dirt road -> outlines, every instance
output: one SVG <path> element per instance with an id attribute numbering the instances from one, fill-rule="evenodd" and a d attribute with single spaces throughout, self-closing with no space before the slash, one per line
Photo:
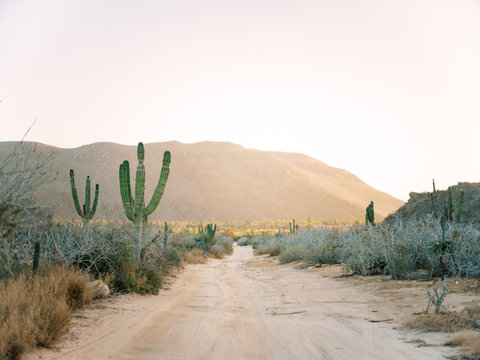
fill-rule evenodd
<path id="1" fill-rule="evenodd" d="M 384 320 L 388 320 L 388 314 L 372 312 L 370 295 L 358 293 L 355 289 L 344 283 L 320 276 L 318 272 L 298 270 L 289 265 L 275 265 L 270 259 L 254 257 L 250 247 L 235 247 L 234 254 L 222 260 L 210 260 L 207 264 L 191 265 L 176 279 L 170 290 L 162 292 L 159 296 L 145 297 L 132 297 L 117 301 L 110 310 L 105 309 L 104 314 L 86 327 L 77 329 L 75 333 L 78 339 L 68 342 L 57 351 L 44 351 L 29 355 L 27 359 L 98 359 L 222 359 L 337 359 L 406 359 L 443 359 L 439 352 L 432 348 L 418 348 L 401 340 L 402 335 L 391 328 Z M 98 314 L 104 310 L 93 310 Z"/>

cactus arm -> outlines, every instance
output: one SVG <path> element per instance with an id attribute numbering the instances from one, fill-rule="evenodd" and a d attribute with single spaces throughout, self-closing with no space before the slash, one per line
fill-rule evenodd
<path id="1" fill-rule="evenodd" d="M 127 217 L 130 221 L 134 221 L 134 213 L 132 197 L 131 191 L 130 180 L 130 176 L 129 163 L 126 159 L 120 166 L 119 170 L 120 190 L 122 199 L 122 203 Z"/>
<path id="2" fill-rule="evenodd" d="M 89 216 L 88 215 L 90 212 L 90 179 L 88 175 L 86 179 L 85 197 L 84 214 L 84 218 L 87 218 L 87 220 Z"/>
<path id="3" fill-rule="evenodd" d="M 90 214 L 88 216 L 90 220 L 94 215 L 96 211 L 98 203 L 99 191 L 99 186 L 100 185 L 96 184 L 95 195 L 94 200 Z"/>
<path id="4" fill-rule="evenodd" d="M 164 192 L 165 187 L 167 182 L 170 170 L 169 166 L 171 161 L 171 155 L 169 151 L 164 151 L 163 164 L 160 177 L 158 183 L 151 200 L 148 205 L 145 209 L 145 215 L 147 216 L 151 214 L 157 207 Z"/>
<path id="5" fill-rule="evenodd" d="M 79 204 L 78 199 L 78 197 L 75 185 L 74 174 L 73 169 L 71 169 L 70 172 L 70 179 L 72 195 L 75 207 L 77 212 L 80 217 L 83 217 L 82 211 Z"/>

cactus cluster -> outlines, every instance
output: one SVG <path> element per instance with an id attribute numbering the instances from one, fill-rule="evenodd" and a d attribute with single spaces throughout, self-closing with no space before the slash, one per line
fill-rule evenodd
<path id="1" fill-rule="evenodd" d="M 88 175 L 86 179 L 85 196 L 85 202 L 82 208 L 80 208 L 75 184 L 74 173 L 73 169 L 70 169 L 70 177 L 71 189 L 74 205 L 78 214 L 83 220 L 84 224 L 88 223 L 92 218 L 95 214 L 98 202 L 99 192 L 99 185 L 96 183 L 95 192 L 93 205 L 90 209 L 90 179 Z"/>
<path id="2" fill-rule="evenodd" d="M 374 217 L 374 204 L 372 200 L 369 205 L 368 205 L 366 209 L 365 224 L 366 226 L 370 224 L 370 225 L 375 226 Z"/>
<path id="3" fill-rule="evenodd" d="M 209 237 L 209 238 L 213 239 L 215 235 L 217 229 L 217 225 L 215 223 L 214 227 L 213 224 L 209 223 L 210 224 L 207 224 L 205 228 L 206 232 Z"/>
<path id="4" fill-rule="evenodd" d="M 198 235 L 195 240 L 196 240 L 196 246 L 201 249 L 204 253 L 207 253 L 213 245 L 214 245 L 216 241 L 214 238 L 215 234 L 217 230 L 217 226 L 216 224 L 214 225 L 210 223 L 205 226 L 205 229 L 201 221 L 200 224 L 198 228 Z"/>
<path id="5" fill-rule="evenodd" d="M 298 231 L 298 225 L 295 224 L 295 219 L 293 219 L 292 222 L 289 222 L 289 227 L 290 235 L 296 235 Z"/>
<path id="6" fill-rule="evenodd" d="M 146 207 L 144 198 L 145 190 L 145 170 L 144 161 L 145 153 L 143 143 L 139 142 L 137 149 L 137 156 L 138 162 L 135 180 L 135 195 L 133 198 L 130 182 L 130 174 L 129 163 L 126 159 L 120 166 L 119 169 L 120 191 L 123 205 L 127 218 L 134 223 L 136 232 L 135 241 L 136 255 L 140 256 L 141 249 L 144 230 L 148 217 L 157 207 L 164 192 L 170 170 L 169 166 L 171 161 L 171 155 L 169 151 L 164 151 L 163 161 L 163 165 L 158 183 L 153 194 L 152 198 Z"/>
<path id="7" fill-rule="evenodd" d="M 164 224 L 164 233 L 167 234 L 173 233 L 173 225 L 168 225 L 167 221 L 165 221 Z"/>

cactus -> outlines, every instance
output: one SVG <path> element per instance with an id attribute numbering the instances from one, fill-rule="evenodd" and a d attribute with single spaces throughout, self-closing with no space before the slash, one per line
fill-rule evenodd
<path id="1" fill-rule="evenodd" d="M 36 240 L 34 247 L 33 261 L 32 272 L 35 276 L 38 271 L 40 260 L 40 243 L 37 241 Z"/>
<path id="2" fill-rule="evenodd" d="M 438 218 L 436 206 L 437 193 L 435 185 L 435 182 L 433 178 L 432 180 L 433 190 L 431 194 L 430 193 L 431 199 L 431 203 L 434 217 L 437 218 Z"/>
<path id="3" fill-rule="evenodd" d="M 445 207 L 445 213 L 444 218 L 448 221 L 453 221 L 460 222 L 463 213 L 464 197 L 464 192 L 461 192 L 459 201 L 457 201 L 457 195 L 456 186 L 448 187 L 448 198 L 447 203 Z"/>
<path id="4" fill-rule="evenodd" d="M 85 198 L 85 202 L 81 210 L 79 203 L 75 184 L 74 173 L 73 169 L 70 169 L 70 176 L 71 190 L 75 208 L 78 214 L 83 220 L 84 224 L 89 222 L 95 214 L 98 202 L 99 192 L 99 186 L 100 185 L 96 184 L 94 201 L 91 209 L 90 207 L 90 179 L 88 175 L 86 179 Z"/>
<path id="5" fill-rule="evenodd" d="M 373 226 L 375 226 L 374 217 L 374 204 L 372 200 L 369 205 L 368 205 L 366 209 L 365 224 L 367 226 L 369 224 Z"/>
<path id="6" fill-rule="evenodd" d="M 290 234 L 291 235 L 296 235 L 298 230 L 298 225 L 295 224 L 295 219 L 293 219 L 292 222 L 289 222 Z"/>
<path id="7" fill-rule="evenodd" d="M 213 226 L 210 222 L 210 224 L 207 224 L 205 228 L 207 233 L 209 237 L 209 238 L 213 239 L 215 235 L 215 233 L 217 229 L 217 225 L 215 224 L 214 228 Z"/>
<path id="8" fill-rule="evenodd" d="M 165 221 L 164 226 L 164 232 L 165 234 L 170 233 L 174 232 L 173 231 L 173 225 L 168 225 L 167 221 Z"/>
<path id="9" fill-rule="evenodd" d="M 137 257 L 139 257 L 141 252 L 144 229 L 149 215 L 156 209 L 164 191 L 168 178 L 170 169 L 171 155 L 169 151 L 164 151 L 163 161 L 163 165 L 158 183 L 153 194 L 152 198 L 146 207 L 144 198 L 145 188 L 145 167 L 143 163 L 145 154 L 144 149 L 144 144 L 140 142 L 137 148 L 137 156 L 138 162 L 135 181 L 135 196 L 133 199 L 130 183 L 130 174 L 129 163 L 126 159 L 120 166 L 119 169 L 120 189 L 122 201 L 126 216 L 130 221 L 134 222 L 136 233 L 135 239 L 134 239 Z"/>

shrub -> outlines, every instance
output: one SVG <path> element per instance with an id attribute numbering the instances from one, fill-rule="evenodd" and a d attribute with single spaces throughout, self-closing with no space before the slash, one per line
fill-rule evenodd
<path id="1" fill-rule="evenodd" d="M 240 246 L 246 246 L 251 244 L 251 240 L 250 242 L 249 239 L 245 237 L 241 238 L 237 240 L 237 245 Z"/>
<path id="2" fill-rule="evenodd" d="M 200 264 L 205 263 L 207 259 L 205 254 L 204 254 L 202 250 L 196 248 L 184 253 L 183 257 L 183 261 L 187 264 Z"/>
<path id="3" fill-rule="evenodd" d="M 232 254 L 233 252 L 233 239 L 230 238 L 225 236 L 221 236 L 219 237 L 218 237 L 215 244 L 212 248 L 223 253 L 224 254 Z"/>
<path id="4" fill-rule="evenodd" d="M 453 244 L 452 254 L 443 258 L 447 276 L 480 276 L 480 229 L 471 224 L 447 223 L 443 237 L 440 221 L 432 216 L 427 216 L 423 218 L 406 220 L 393 219 L 387 224 L 383 223 L 375 226 L 356 225 L 344 230 L 326 228 L 309 231 L 301 231 L 294 237 L 284 234 L 253 237 L 252 243 L 256 255 L 266 254 L 279 255 L 279 260 L 284 263 L 303 259 L 306 263 L 343 263 L 345 272 L 367 275 L 380 274 L 391 275 L 393 279 L 440 276 L 442 272 L 439 258 L 431 249 L 442 237 Z"/>
<path id="5" fill-rule="evenodd" d="M 205 252 L 208 252 L 210 249 L 215 243 L 215 238 L 211 236 L 207 233 L 200 233 L 195 237 L 196 245 L 197 247 L 201 249 Z"/>
<path id="6" fill-rule="evenodd" d="M 75 270 L 69 270 L 59 267 L 47 270 L 43 269 L 38 275 L 32 278 L 25 275 L 4 280 L 0 284 L 0 359 L 18 359 L 22 353 L 34 346 L 40 346 L 49 347 L 61 337 L 67 331 L 70 321 L 70 312 L 91 301 L 92 295 L 88 285 L 88 277 Z"/>

